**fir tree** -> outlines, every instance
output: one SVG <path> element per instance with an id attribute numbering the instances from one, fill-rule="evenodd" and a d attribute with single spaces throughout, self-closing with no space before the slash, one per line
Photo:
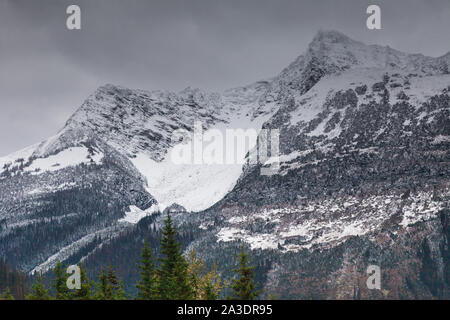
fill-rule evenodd
<path id="1" fill-rule="evenodd" d="M 78 264 L 78 265 L 80 269 L 80 280 L 81 288 L 73 291 L 73 298 L 76 300 L 89 300 L 92 298 L 91 287 L 92 289 L 92 284 L 88 277 L 87 276 L 85 270 L 83 269 L 81 264 Z"/>
<path id="2" fill-rule="evenodd" d="M 106 272 L 103 268 L 99 277 L 99 281 L 95 298 L 99 300 L 121 300 L 126 299 L 126 295 L 124 290 L 122 281 L 119 280 L 112 268 L 108 266 Z"/>
<path id="3" fill-rule="evenodd" d="M 29 290 L 28 279 L 22 272 L 16 271 L 12 269 L 0 258 L 0 298 L 2 291 L 4 295 L 6 289 L 8 289 L 13 297 L 20 300 L 24 299 L 26 294 Z"/>
<path id="4" fill-rule="evenodd" d="M 175 299 L 182 300 L 194 299 L 194 293 L 190 285 L 187 269 L 188 269 L 188 265 L 186 261 L 181 254 L 178 262 L 175 266 L 174 272 L 175 272 L 174 278 L 175 280 Z"/>
<path id="5" fill-rule="evenodd" d="M 123 280 L 120 280 L 118 283 L 118 285 L 114 292 L 114 294 L 113 296 L 114 300 L 125 300 L 127 299 L 127 295 L 124 289 Z"/>
<path id="6" fill-rule="evenodd" d="M 214 287 L 213 283 L 209 282 L 206 285 L 204 293 L 205 295 L 205 300 L 216 300 L 220 297 L 219 296 L 217 292 L 214 288 Z"/>
<path id="7" fill-rule="evenodd" d="M 104 300 L 108 299 L 109 294 L 108 285 L 108 281 L 106 273 L 104 269 L 102 269 L 100 274 L 98 278 L 98 282 L 96 288 L 95 299 L 98 300 Z"/>
<path id="8" fill-rule="evenodd" d="M 152 260 L 152 256 L 151 251 L 146 242 L 145 241 L 144 247 L 141 254 L 141 264 L 137 265 L 140 270 L 141 279 L 136 286 L 138 290 L 138 299 L 145 300 L 152 300 L 157 298 L 156 284 L 155 269 L 154 263 Z"/>
<path id="9" fill-rule="evenodd" d="M 194 294 L 190 284 L 188 274 L 188 264 L 183 256 L 180 248 L 180 244 L 176 239 L 176 230 L 172 222 L 170 215 L 168 215 L 162 232 L 161 247 L 161 252 L 163 256 L 160 260 L 160 268 L 157 270 L 158 278 L 157 288 L 158 292 L 158 298 L 165 300 L 193 299 Z"/>
<path id="10" fill-rule="evenodd" d="M 54 271 L 56 278 L 52 281 L 53 287 L 55 291 L 55 295 L 56 300 L 70 300 L 71 298 L 71 293 L 67 286 L 67 282 L 68 276 L 65 270 L 60 262 L 59 261 L 55 267 Z"/>
<path id="11" fill-rule="evenodd" d="M 7 287 L 3 293 L 1 294 L 0 295 L 0 300 L 15 300 L 14 296 L 11 293 L 9 288 Z"/>
<path id="12" fill-rule="evenodd" d="M 26 297 L 27 300 L 50 300 L 51 298 L 48 292 L 48 290 L 45 286 L 43 282 L 43 277 L 39 274 L 37 277 L 35 282 L 32 287 L 32 292 L 28 295 Z"/>
<path id="13" fill-rule="evenodd" d="M 239 267 L 233 270 L 237 273 L 238 277 L 232 280 L 231 288 L 234 296 L 228 298 L 231 299 L 246 300 L 253 300 L 262 293 L 262 290 L 257 290 L 254 281 L 254 267 L 250 267 L 249 264 L 248 254 L 242 248 L 241 252 L 238 257 Z"/>
<path id="14" fill-rule="evenodd" d="M 123 288 L 123 284 L 121 280 L 119 280 L 114 271 L 111 267 L 107 267 L 107 277 L 110 295 L 111 299 L 114 300 L 122 300 L 126 298 L 126 296 L 125 292 Z"/>

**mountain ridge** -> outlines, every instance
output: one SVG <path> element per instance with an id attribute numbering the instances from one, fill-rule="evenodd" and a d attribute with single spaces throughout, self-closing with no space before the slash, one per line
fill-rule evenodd
<path id="1" fill-rule="evenodd" d="M 320 31 L 304 53 L 272 79 L 216 93 L 190 88 L 178 92 L 133 90 L 113 85 L 99 87 L 72 116 L 56 136 L 23 151 L 0 159 L 0 253 L 26 272 L 49 270 L 57 260 L 84 260 L 92 269 L 120 258 L 116 254 L 135 256 L 131 251 L 146 237 L 155 237 L 163 216 L 157 213 L 170 211 L 181 232 L 189 239 L 186 249 L 196 249 L 208 263 L 223 261 L 223 274 L 228 275 L 232 262 L 227 255 L 241 245 L 248 246 L 262 271 L 262 285 L 284 297 L 305 298 L 312 294 L 319 298 L 354 298 L 355 286 L 367 299 L 380 297 L 364 288 L 365 266 L 369 263 L 379 264 L 394 280 L 386 282 L 392 298 L 411 297 L 448 297 L 448 212 L 449 191 L 450 83 L 447 55 L 437 58 L 405 53 L 377 45 L 365 45 L 335 31 Z M 256 147 L 256 141 L 249 145 L 243 163 L 228 167 L 201 165 L 174 165 L 168 156 L 179 141 L 172 141 L 172 132 L 180 128 L 192 133 L 195 121 L 201 121 L 203 130 L 236 128 L 276 129 L 280 131 L 279 171 L 273 176 L 260 176 L 260 169 L 272 163 L 247 163 Z M 436 281 L 423 276 L 423 269 L 427 270 Z M 311 284 L 301 272 L 318 284 Z"/>

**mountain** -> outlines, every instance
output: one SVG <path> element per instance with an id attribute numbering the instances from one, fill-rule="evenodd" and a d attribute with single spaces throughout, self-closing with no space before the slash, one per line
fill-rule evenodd
<path id="1" fill-rule="evenodd" d="M 47 271 L 59 260 L 74 262 L 83 261 L 90 271 L 107 264 L 116 265 L 130 287 L 136 276 L 134 269 L 144 238 L 157 243 L 163 212 L 172 212 L 187 251 L 193 249 L 208 263 L 217 262 L 226 278 L 234 266 L 233 254 L 240 245 L 248 246 L 257 269 L 258 280 L 265 290 L 282 298 L 381 299 L 450 298 L 449 247 L 450 54 L 437 58 L 403 53 L 387 47 L 362 44 L 336 31 L 319 31 L 304 53 L 274 78 L 215 94 L 191 87 L 179 92 L 133 90 L 112 85 L 102 86 L 88 98 L 57 135 L 41 143 L 0 159 L 0 257 L 26 272 Z M 233 129 L 255 129 L 260 139 L 251 139 L 234 164 L 175 164 L 172 157 L 174 150 L 191 142 L 196 145 L 196 122 L 205 135 Z M 279 158 L 272 154 L 267 161 L 254 161 L 263 133 L 260 129 L 279 130 Z M 369 290 L 366 285 L 368 265 L 379 265 L 382 275 L 381 290 Z M 280 164 L 275 175 L 260 174 L 275 162 Z M 175 137 L 174 132 L 181 130 L 193 134 L 192 140 Z"/>

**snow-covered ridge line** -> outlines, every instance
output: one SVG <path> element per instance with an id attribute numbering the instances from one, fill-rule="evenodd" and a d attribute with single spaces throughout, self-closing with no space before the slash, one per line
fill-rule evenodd
<path id="1" fill-rule="evenodd" d="M 96 150 L 90 151 L 86 146 L 68 148 L 61 151 L 56 154 L 40 158 L 31 158 L 36 147 L 34 146 L 22 151 L 0 159 L 0 165 L 3 165 L 0 174 L 6 170 L 12 170 L 14 174 L 18 174 L 15 171 L 23 173 L 29 173 L 32 175 L 38 175 L 47 172 L 52 172 L 75 166 L 82 164 L 101 164 L 104 154 Z M 30 164 L 29 161 L 30 159 L 33 159 Z"/>

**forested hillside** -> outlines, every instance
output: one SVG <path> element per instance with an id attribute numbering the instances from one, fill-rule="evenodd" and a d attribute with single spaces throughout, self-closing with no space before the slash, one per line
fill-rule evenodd
<path id="1" fill-rule="evenodd" d="M 17 299 L 24 299 L 26 294 L 29 289 L 29 280 L 23 273 L 15 271 L 7 265 L 4 261 L 0 260 L 0 300 L 10 294 L 14 296 Z"/>

